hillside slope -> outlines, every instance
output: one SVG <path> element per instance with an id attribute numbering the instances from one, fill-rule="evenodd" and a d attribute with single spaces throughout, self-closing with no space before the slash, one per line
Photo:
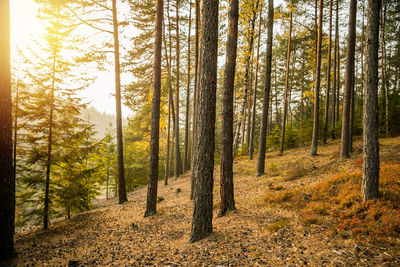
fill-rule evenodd
<path id="1" fill-rule="evenodd" d="M 335 266 L 400 265 L 400 245 L 399 238 L 390 244 L 377 245 L 354 239 L 350 236 L 332 234 L 326 224 L 312 224 L 306 227 L 302 222 L 301 214 L 295 210 L 267 204 L 264 199 L 270 193 L 293 188 L 303 188 L 323 181 L 339 173 L 350 172 L 361 168 L 360 160 L 361 156 L 360 141 L 356 141 L 354 155 L 348 160 L 339 159 L 339 142 L 332 142 L 326 146 L 321 146 L 317 157 L 310 157 L 308 147 L 286 151 L 282 157 L 275 152 L 269 153 L 266 160 L 267 174 L 261 177 L 254 176 L 256 160 L 250 161 L 245 157 L 235 159 L 235 194 L 237 210 L 217 219 L 219 204 L 219 165 L 215 170 L 213 235 L 195 244 L 188 244 L 191 225 L 192 204 L 189 198 L 190 189 L 189 174 L 184 175 L 177 180 L 171 179 L 169 186 L 164 186 L 163 182 L 159 182 L 159 196 L 164 199 L 158 204 L 158 214 L 148 218 L 143 218 L 145 208 L 146 188 L 142 188 L 128 195 L 129 202 L 119 206 L 115 200 L 100 203 L 95 210 L 75 216 L 70 220 L 56 223 L 47 231 L 39 230 L 23 232 L 16 235 L 16 248 L 19 256 L 13 263 L 21 266 L 32 265 L 72 266 L 115 265 L 152 265 L 171 266 L 184 265 L 197 266 L 201 265 L 244 266 L 254 265 L 285 266 L 290 265 Z M 383 162 L 400 164 L 400 138 L 381 139 L 381 158 Z"/>

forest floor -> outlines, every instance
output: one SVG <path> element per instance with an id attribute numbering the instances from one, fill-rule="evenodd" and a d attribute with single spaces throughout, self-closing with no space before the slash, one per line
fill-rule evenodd
<path id="1" fill-rule="evenodd" d="M 373 243 L 365 239 L 357 239 L 350 234 L 333 234 L 329 225 L 322 223 L 304 224 L 302 213 L 298 210 L 270 204 L 265 201 L 267 195 L 295 188 L 301 190 L 319 183 L 338 174 L 360 170 L 361 146 L 361 140 L 356 140 L 351 158 L 345 160 L 339 158 L 339 141 L 332 141 L 324 146 L 319 146 L 319 155 L 315 157 L 309 156 L 309 146 L 285 151 L 283 156 L 279 156 L 277 152 L 268 152 L 266 162 L 267 174 L 258 178 L 255 174 L 256 159 L 250 161 L 247 157 L 235 158 L 234 174 L 236 210 L 223 217 L 217 218 L 220 203 L 219 188 L 219 166 L 215 166 L 213 234 L 201 241 L 193 244 L 188 243 L 191 227 L 192 203 L 189 199 L 190 189 L 190 175 L 186 174 L 177 179 L 170 179 L 168 186 L 164 186 L 164 180 L 158 184 L 160 201 L 157 205 L 157 214 L 151 217 L 144 218 L 146 191 L 146 186 L 128 194 L 128 203 L 119 205 L 116 200 L 103 201 L 94 210 L 74 216 L 72 219 L 54 223 L 47 231 L 37 229 L 18 233 L 16 237 L 16 246 L 18 258 L 8 264 L 16 266 L 69 266 L 93 266 L 97 265 L 134 266 L 152 265 L 165 266 L 294 266 L 400 266 L 400 242 L 399 235 L 393 237 L 389 243 Z M 381 161 L 400 165 L 400 138 L 381 138 Z"/>

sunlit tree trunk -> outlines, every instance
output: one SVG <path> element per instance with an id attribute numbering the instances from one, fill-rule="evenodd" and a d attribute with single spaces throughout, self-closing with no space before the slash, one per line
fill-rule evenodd
<path id="1" fill-rule="evenodd" d="M 118 173 L 118 187 L 119 203 L 121 204 L 127 201 L 127 197 L 126 190 L 124 172 L 123 145 L 122 123 L 121 100 L 121 92 L 120 69 L 119 41 L 118 26 L 117 13 L 116 0 L 112 0 L 113 27 L 114 50 L 115 68 L 115 74 L 116 106 L 116 117 L 117 139 L 117 151 Z"/>
<path id="2" fill-rule="evenodd" d="M 317 52 L 317 56 L 315 81 L 314 102 L 314 113 L 313 130 L 312 139 L 311 156 L 317 155 L 318 138 L 319 126 L 319 104 L 320 82 L 321 60 L 322 38 L 322 34 L 323 12 L 323 0 L 319 0 L 319 18 L 318 33 Z"/>
<path id="3" fill-rule="evenodd" d="M 324 128 L 324 130 L 323 141 L 325 145 L 327 142 L 328 130 L 329 110 L 329 99 L 330 93 L 331 73 L 331 69 L 332 39 L 332 22 L 333 0 L 330 0 L 329 19 L 329 37 L 328 56 L 327 77 L 326 101 L 325 105 Z"/>
<path id="4" fill-rule="evenodd" d="M 368 9 L 367 18 L 368 22 L 367 29 L 367 41 L 366 70 L 366 86 L 364 104 L 363 133 L 363 168 L 362 189 L 364 201 L 379 197 L 379 152 L 378 129 L 378 67 L 379 35 L 379 20 L 381 4 L 381 1 L 368 0 Z"/>
<path id="5" fill-rule="evenodd" d="M 266 134 L 268 119 L 268 109 L 270 102 L 271 80 L 272 58 L 273 29 L 273 17 L 274 11 L 273 0 L 268 0 L 267 31 L 266 63 L 265 82 L 263 101 L 262 117 L 261 124 L 259 145 L 259 149 L 257 165 L 257 175 L 260 176 L 264 174 L 265 170 L 265 164 L 266 142 Z M 271 111 L 272 114 L 272 108 Z"/>
<path id="6" fill-rule="evenodd" d="M 162 39 L 163 6 L 163 0 L 156 0 L 156 6 L 154 52 L 153 79 L 152 113 L 150 147 L 149 179 L 148 185 L 145 217 L 150 216 L 156 213 L 157 196 L 159 155 L 159 132 L 160 110 L 161 75 L 161 61 Z"/>
<path id="7" fill-rule="evenodd" d="M 350 151 L 350 126 L 351 106 L 351 102 L 352 92 L 354 89 L 354 76 L 355 54 L 356 23 L 357 0 L 351 0 L 350 3 L 348 37 L 347 44 L 346 67 L 344 92 L 343 103 L 342 126 L 341 149 L 341 158 L 348 158 Z"/>
<path id="8" fill-rule="evenodd" d="M 262 5 L 260 8 L 259 18 L 258 33 L 258 42 L 257 46 L 256 63 L 255 77 L 254 88 L 254 94 L 252 108 L 251 130 L 250 135 L 249 159 L 253 159 L 254 147 L 254 139 L 256 111 L 257 92 L 258 84 L 259 61 L 259 54 L 260 46 L 261 34 L 262 14 Z"/>
<path id="9" fill-rule="evenodd" d="M 281 135 L 280 154 L 282 154 L 284 149 L 284 145 L 285 133 L 287 116 L 288 104 L 289 83 L 290 63 L 291 44 L 292 28 L 292 17 L 293 15 L 291 10 L 290 12 L 289 31 L 288 46 L 287 51 L 286 68 L 285 89 L 284 96 L 283 117 L 282 130 Z"/>
<path id="10" fill-rule="evenodd" d="M 236 63 L 237 47 L 238 23 L 239 11 L 239 0 L 231 0 L 229 9 L 228 36 L 226 47 L 226 59 L 224 76 L 223 97 L 222 120 L 222 128 L 220 175 L 220 183 L 221 203 L 219 215 L 221 216 L 225 215 L 227 211 L 235 209 L 234 194 L 233 171 L 233 107 L 234 87 Z"/>

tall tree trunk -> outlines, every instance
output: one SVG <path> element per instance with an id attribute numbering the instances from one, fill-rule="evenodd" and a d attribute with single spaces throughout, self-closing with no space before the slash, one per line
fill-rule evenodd
<path id="1" fill-rule="evenodd" d="M 200 0 L 195 0 L 195 57 L 195 73 L 194 90 L 193 113 L 193 118 L 192 141 L 192 160 L 191 158 L 192 163 L 191 182 L 191 186 L 190 199 L 192 200 L 194 196 L 195 184 L 193 166 L 195 165 L 196 161 L 196 148 L 195 143 L 196 145 L 197 131 L 197 104 L 199 96 L 198 97 L 199 71 L 199 35 L 200 13 Z"/>
<path id="2" fill-rule="evenodd" d="M 338 11 L 336 10 L 335 33 L 334 54 L 334 62 L 333 83 L 333 88 L 332 97 L 333 95 L 332 104 L 332 113 L 331 117 L 332 117 L 331 121 L 332 127 L 332 131 L 331 133 L 332 139 L 336 139 L 335 133 L 336 125 L 336 103 L 337 91 L 339 90 L 337 86 L 338 85 L 337 80 L 337 62 L 338 42 Z M 338 1 L 340 0 L 336 0 L 336 9 L 339 9 L 338 8 Z"/>
<path id="3" fill-rule="evenodd" d="M 364 30 L 365 32 L 365 25 L 364 21 L 365 17 L 365 5 L 364 0 L 362 2 L 362 24 L 361 43 L 361 54 L 360 58 L 361 70 L 361 82 L 360 86 L 361 100 L 360 102 L 361 108 L 360 110 L 362 111 L 363 107 L 364 97 L 365 79 L 364 70 L 364 61 L 365 47 L 364 43 L 365 35 Z M 363 115 L 361 111 L 360 114 L 360 119 L 362 122 L 362 117 Z"/>
<path id="4" fill-rule="evenodd" d="M 46 169 L 45 192 L 44 202 L 43 219 L 43 229 L 48 229 L 50 196 L 49 197 L 50 178 L 51 168 L 52 156 L 53 134 L 53 127 L 54 105 L 54 98 L 55 84 L 56 62 L 56 53 L 54 52 L 53 58 L 52 69 L 52 84 L 50 90 L 50 94 L 49 103 L 50 107 L 49 118 L 49 129 L 47 143 L 47 148 Z"/>
<path id="5" fill-rule="evenodd" d="M 336 5 L 336 25 L 337 53 L 337 79 L 336 77 L 337 83 L 337 90 L 336 95 L 337 93 L 336 102 L 336 123 L 339 123 L 339 116 L 340 92 L 341 85 L 340 66 L 340 40 L 339 36 L 340 32 L 339 25 L 339 0 L 337 0 Z"/>
<path id="6" fill-rule="evenodd" d="M 256 112 L 257 91 L 258 86 L 258 82 L 259 62 L 259 55 L 260 45 L 261 35 L 262 15 L 262 6 L 261 4 L 259 16 L 258 35 L 258 42 L 257 46 L 256 63 L 255 77 L 254 88 L 254 95 L 252 109 L 252 114 L 251 127 L 250 138 L 249 159 L 251 160 L 253 159 L 254 147 L 254 139 Z"/>
<path id="7" fill-rule="evenodd" d="M 385 134 L 389 136 L 389 110 L 388 112 L 389 106 L 389 102 L 388 93 L 389 87 L 385 85 L 387 85 L 387 77 L 388 77 L 386 69 L 386 48 L 385 35 L 386 13 L 386 1 L 384 1 L 384 4 L 381 8 L 381 50 L 382 54 L 381 59 L 381 63 L 382 83 L 381 81 L 382 89 L 382 95 L 384 112 L 382 113 L 384 114 L 383 119 L 385 130 Z"/>
<path id="8" fill-rule="evenodd" d="M 11 86 L 10 48 L 10 25 L 9 0 L 0 1 L 0 33 L 1 37 L 0 42 L 0 116 L 0 191 L 0 261 L 6 260 L 15 256 L 14 242 L 13 238 L 14 228 L 15 206 L 15 178 L 13 174 L 12 135 L 12 109 Z"/>
<path id="9" fill-rule="evenodd" d="M 186 104 L 186 108 L 185 129 L 185 134 L 184 157 L 183 170 L 185 173 L 188 169 L 188 162 L 189 142 L 189 123 L 190 101 L 190 83 L 191 79 L 190 75 L 191 67 L 191 50 L 190 52 L 191 44 L 191 16 L 192 6 L 190 1 L 189 3 L 190 8 L 189 11 L 188 42 L 187 66 L 187 87 Z"/>
<path id="10" fill-rule="evenodd" d="M 117 139 L 117 152 L 118 174 L 118 185 L 119 203 L 121 204 L 127 201 L 127 197 L 126 190 L 124 172 L 123 145 L 122 123 L 121 100 L 121 92 L 120 69 L 119 41 L 118 26 L 117 13 L 116 0 L 112 0 L 113 27 L 114 50 L 115 70 L 115 79 L 116 101 L 116 117 Z"/>
<path id="11" fill-rule="evenodd" d="M 237 147 L 239 139 L 239 130 L 242 129 L 241 140 L 241 144 L 243 147 L 244 141 L 245 130 L 246 116 L 246 106 L 250 83 L 249 81 L 250 77 L 250 71 L 251 57 L 253 49 L 254 37 L 255 22 L 257 14 L 256 10 L 258 10 L 259 0 L 257 0 L 255 8 L 253 11 L 253 16 L 250 22 L 250 30 L 251 28 L 249 39 L 248 41 L 249 45 L 249 55 L 246 56 L 245 63 L 244 88 L 244 92 L 242 104 L 238 116 L 238 121 L 237 128 L 234 139 L 233 147 L 233 151 L 235 151 Z"/>
<path id="12" fill-rule="evenodd" d="M 290 11 L 289 32 L 288 46 L 287 50 L 286 69 L 285 88 L 284 97 L 283 118 L 282 130 L 281 135 L 280 154 L 282 154 L 284 149 L 284 142 L 286 125 L 287 115 L 288 103 L 287 97 L 288 99 L 289 83 L 290 62 L 291 45 L 292 27 L 292 15 L 293 17 L 292 11 Z"/>
<path id="13" fill-rule="evenodd" d="M 367 31 L 367 45 L 366 68 L 367 78 L 364 105 L 363 132 L 363 168 L 362 189 L 364 200 L 365 201 L 378 197 L 379 190 L 379 152 L 378 129 L 378 67 L 379 35 L 379 21 L 381 1 L 368 0 L 368 11 L 367 16 L 368 20 Z"/>
<path id="14" fill-rule="evenodd" d="M 355 54 L 356 23 L 357 0 L 351 0 L 350 3 L 348 36 L 347 45 L 346 66 L 344 94 L 343 103 L 342 126 L 341 149 L 341 158 L 348 158 L 350 151 L 350 136 L 351 96 L 352 92 L 354 89 L 354 76 Z"/>
<path id="15" fill-rule="evenodd" d="M 213 182 L 215 135 L 215 120 L 216 98 L 217 72 L 218 40 L 218 12 L 219 0 L 203 0 L 202 14 L 203 22 L 203 31 L 201 40 L 201 79 L 199 91 L 198 124 L 198 136 L 196 144 L 196 164 L 193 168 L 195 175 L 195 179 L 194 206 L 190 242 L 195 242 L 200 240 L 212 233 L 212 217 L 213 195 Z"/>
<path id="16" fill-rule="evenodd" d="M 175 151 L 174 166 L 174 170 L 175 178 L 178 178 L 181 172 L 180 159 L 180 144 L 179 139 L 180 141 L 179 134 L 179 96 L 180 78 L 179 80 L 180 72 L 180 54 L 179 19 L 179 0 L 176 0 L 176 77 L 175 100 L 175 109 L 176 107 L 175 116 Z"/>
<path id="17" fill-rule="evenodd" d="M 253 80 L 254 74 L 253 76 L 254 68 L 254 55 L 252 52 L 250 67 L 250 75 L 249 80 L 250 78 L 249 87 L 249 96 L 248 100 L 247 119 L 247 123 L 246 142 L 246 153 L 248 152 L 250 140 L 251 126 L 251 110 L 253 99 Z"/>
<path id="18" fill-rule="evenodd" d="M 316 70 L 315 81 L 314 104 L 314 113 L 313 130 L 312 139 L 311 156 L 317 155 L 318 138 L 319 126 L 319 105 L 320 83 L 321 60 L 322 38 L 322 34 L 323 12 L 323 0 L 319 0 L 319 19 L 318 32 L 317 55 Z"/>
<path id="19" fill-rule="evenodd" d="M 231 0 L 229 10 L 228 37 L 226 47 L 226 59 L 224 76 L 223 99 L 222 121 L 221 146 L 220 182 L 220 186 L 221 202 L 219 215 L 224 216 L 228 210 L 235 210 L 234 195 L 233 170 L 233 105 L 234 89 L 235 73 L 237 49 L 238 23 L 239 11 L 239 0 Z"/>
<path id="20" fill-rule="evenodd" d="M 279 113 L 278 102 L 278 97 L 277 80 L 277 63 L 275 59 L 274 74 L 274 79 L 275 97 L 275 101 L 276 119 L 276 123 L 278 126 L 278 127 L 280 126 L 280 122 L 279 117 L 280 117 Z"/>
<path id="21" fill-rule="evenodd" d="M 17 152 L 18 132 L 18 127 L 19 99 L 20 80 L 18 76 L 17 86 L 16 87 L 16 91 L 14 117 L 14 131 L 13 150 L 13 169 L 14 177 L 16 180 L 17 164 Z"/>
<path id="22" fill-rule="evenodd" d="M 268 109 L 270 101 L 271 81 L 272 57 L 273 30 L 273 19 L 274 11 L 273 0 L 268 0 L 267 31 L 267 37 L 266 58 L 265 85 L 264 89 L 263 104 L 261 125 L 260 132 L 259 149 L 257 165 L 257 175 L 260 176 L 264 174 L 265 170 L 265 164 L 266 142 L 266 132 L 268 120 Z"/>
<path id="23" fill-rule="evenodd" d="M 331 64 L 332 44 L 332 18 L 333 4 L 333 0 L 330 0 L 329 21 L 329 37 L 328 56 L 327 77 L 327 78 L 326 101 L 325 106 L 324 130 L 323 141 L 325 145 L 327 142 L 328 129 L 329 109 L 329 98 L 330 92 L 331 72 Z"/>
<path id="24" fill-rule="evenodd" d="M 161 73 L 162 28 L 163 20 L 163 0 L 156 0 L 156 7 L 154 49 L 153 81 L 152 111 L 151 139 L 150 140 L 150 152 L 149 175 L 146 206 L 145 217 L 150 216 L 156 213 L 158 178 L 159 152 L 159 132 L 160 110 Z"/>

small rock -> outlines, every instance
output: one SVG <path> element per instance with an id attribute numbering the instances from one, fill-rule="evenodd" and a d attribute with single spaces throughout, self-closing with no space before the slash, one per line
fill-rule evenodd
<path id="1" fill-rule="evenodd" d="M 68 265 L 68 267 L 78 267 L 79 265 L 79 261 L 73 260 L 69 260 Z"/>
<path id="2" fill-rule="evenodd" d="M 164 199 L 164 197 L 160 197 L 162 196 L 158 197 L 157 198 L 157 203 L 159 203 L 163 201 Z"/>
<path id="3" fill-rule="evenodd" d="M 176 193 L 180 193 L 181 191 L 181 189 L 179 188 L 177 188 Z"/>

